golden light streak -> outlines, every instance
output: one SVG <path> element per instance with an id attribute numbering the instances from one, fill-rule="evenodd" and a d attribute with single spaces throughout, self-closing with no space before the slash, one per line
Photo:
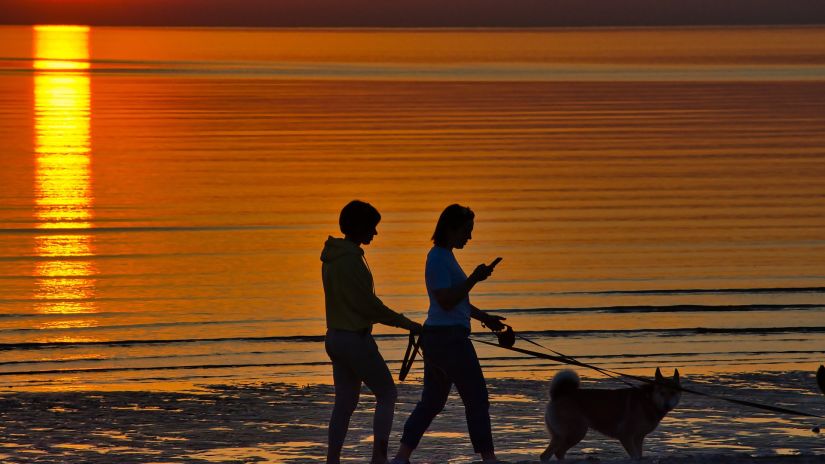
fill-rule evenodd
<path id="1" fill-rule="evenodd" d="M 90 28 L 86 26 L 34 25 L 35 41 L 35 59 L 34 68 L 38 70 L 82 70 L 89 69 L 89 59 L 88 36 Z"/>
<path id="2" fill-rule="evenodd" d="M 35 75 L 35 123 L 36 183 L 35 188 L 36 196 L 38 228 L 88 228 L 91 215 L 90 125 L 90 84 L 88 75 L 65 75 L 46 72 Z"/>
<path id="3" fill-rule="evenodd" d="M 90 120 L 91 116 L 90 79 L 88 73 L 88 26 L 34 26 L 35 45 L 34 110 L 35 144 L 35 217 L 38 229 L 88 229 L 91 225 L 93 201 L 92 189 Z M 36 282 L 35 295 L 39 311 L 50 313 L 77 313 L 94 312 L 95 281 L 91 277 L 97 273 L 93 262 L 82 258 L 94 255 L 92 235 L 80 233 L 36 235 L 34 247 L 36 254 L 42 258 L 35 267 Z"/>

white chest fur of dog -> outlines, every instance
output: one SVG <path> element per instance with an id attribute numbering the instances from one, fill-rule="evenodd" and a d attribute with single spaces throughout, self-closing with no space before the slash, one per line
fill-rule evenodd
<path id="1" fill-rule="evenodd" d="M 552 440 L 541 456 L 542 461 L 548 460 L 554 455 L 559 459 L 563 459 L 567 451 L 582 440 L 590 427 L 607 436 L 618 439 L 630 456 L 635 459 L 641 458 L 644 437 L 655 429 L 664 416 L 678 404 L 680 397 L 678 369 L 672 378 L 664 378 L 657 367 L 654 383 L 644 385 L 640 387 L 610 390 L 602 389 L 579 389 L 579 379 L 576 373 L 570 370 L 564 370 L 555 375 L 550 386 L 550 400 L 546 408 L 545 421 Z"/>

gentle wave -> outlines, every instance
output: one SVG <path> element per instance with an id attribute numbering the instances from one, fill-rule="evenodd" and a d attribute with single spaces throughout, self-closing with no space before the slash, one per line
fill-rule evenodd
<path id="1" fill-rule="evenodd" d="M 131 329 L 150 329 L 174 327 L 195 327 L 202 326 L 256 324 L 278 322 L 283 322 L 279 319 L 246 319 L 242 320 L 224 320 L 202 321 L 162 322 L 133 324 L 98 325 L 87 327 L 59 327 L 37 328 L 24 327 L 18 328 L 0 329 L 0 333 L 7 332 L 13 333 L 22 332 L 35 332 L 39 333 L 55 331 L 93 331 L 108 330 Z M 92 317 L 98 315 L 94 313 L 87 313 L 86 315 Z"/>
<path id="2" fill-rule="evenodd" d="M 581 307 L 518 308 L 488 310 L 492 313 L 519 314 L 556 314 L 599 313 L 670 313 L 693 312 L 737 312 L 791 310 L 816 310 L 825 309 L 825 305 L 813 304 L 785 305 L 755 304 L 751 305 L 705 305 L 627 306 Z"/>
<path id="3" fill-rule="evenodd" d="M 254 255 L 261 253 L 258 251 L 251 251 L 247 252 L 237 251 L 232 252 L 179 252 L 137 253 L 119 253 L 103 254 L 99 253 L 91 254 L 59 254 L 44 256 L 32 255 L 0 256 L 0 262 L 32 261 L 30 262 L 53 261 L 57 259 L 61 261 L 79 261 L 100 260 L 145 259 L 156 259 L 162 257 L 208 257 Z M 26 299 L 20 300 L 4 300 L 7 301 L 29 301 Z"/>
<path id="4" fill-rule="evenodd" d="M 700 327 L 686 328 L 670 328 L 612 329 L 572 330 L 555 330 L 519 332 L 520 334 L 552 337 L 557 336 L 615 335 L 625 335 L 629 336 L 646 335 L 675 336 L 684 336 L 714 334 L 754 334 L 752 335 L 787 333 L 825 333 L 825 326 L 788 326 L 786 327 L 759 327 L 727 328 Z"/>
<path id="5" fill-rule="evenodd" d="M 309 361 L 305 362 L 242 363 L 202 364 L 181 365 L 117 367 L 28 370 L 0 372 L 0 376 L 5 376 L 100 373 L 138 371 L 194 370 L 201 369 L 229 369 L 273 367 L 326 366 L 331 365 L 331 361 Z M 718 355 L 723 355 L 724 358 L 711 360 L 718 361 L 746 361 L 753 356 L 793 354 L 819 354 L 825 351 L 815 350 L 808 351 L 766 351 L 719 353 L 662 353 L 648 354 L 576 356 L 578 360 L 610 359 L 610 364 L 621 365 L 635 365 L 640 360 L 648 359 L 700 357 Z M 497 356 L 479 357 L 484 361 L 503 361 L 507 364 L 487 365 L 491 367 L 513 366 L 514 361 L 525 360 L 537 361 L 533 356 L 518 355 L 520 356 Z M 624 361 L 616 361 L 615 358 L 631 358 L 636 360 Z M 389 359 L 388 363 L 397 364 L 402 360 Z M 744 358 L 731 358 L 730 355 L 748 356 Z M 549 363 L 542 361 L 543 363 L 557 365 L 556 361 Z M 765 363 L 766 359 L 760 359 L 758 363 Z M 702 357 L 702 361 L 709 360 Z"/>
<path id="6" fill-rule="evenodd" d="M 782 350 L 760 351 L 714 351 L 692 352 L 669 352 L 622 354 L 576 355 L 575 358 L 581 360 L 639 358 L 648 358 L 671 357 L 677 358 L 699 356 L 721 356 L 725 359 L 730 359 L 730 356 L 755 356 L 785 354 L 798 354 L 803 355 L 825 353 L 825 349 L 821 350 Z M 199 354 L 138 356 L 86 357 L 63 359 L 46 359 L 0 362 L 0 366 L 34 365 L 53 364 L 69 364 L 79 362 L 110 362 L 141 361 L 157 359 L 202 358 L 210 358 L 218 356 L 214 353 L 203 353 Z M 233 356 L 256 355 L 266 355 L 283 354 L 283 351 L 241 351 L 232 353 Z M 492 360 L 530 359 L 530 356 L 522 355 L 509 356 L 484 356 L 479 359 Z M 317 365 L 324 362 L 312 362 L 283 363 L 282 365 Z M 387 363 L 401 363 L 401 359 L 386 358 Z"/>
<path id="7" fill-rule="evenodd" d="M 91 68 L 82 72 L 91 74 L 212 76 L 235 77 L 255 77 L 275 79 L 391 80 L 474 81 L 580 81 L 601 82 L 634 81 L 814 81 L 825 80 L 825 66 L 813 64 L 807 65 L 786 64 L 778 65 L 693 65 L 688 66 L 647 64 L 634 65 L 558 64 L 518 62 L 493 63 L 475 62 L 456 64 L 434 63 L 394 63 L 368 64 L 357 62 L 325 63 L 317 62 L 225 62 L 117 60 L 119 61 L 90 60 Z M 0 72 L 33 74 L 44 71 L 34 69 L 31 59 L 0 58 L 0 63 L 5 62 L 6 66 L 0 66 Z"/>
<path id="8" fill-rule="evenodd" d="M 141 361 L 157 359 L 200 358 L 211 358 L 219 355 L 214 353 L 191 353 L 183 355 L 178 355 L 164 354 L 144 356 L 102 356 L 98 355 L 94 356 L 85 356 L 73 358 L 57 359 L 20 360 L 0 362 L 0 366 L 51 364 L 69 364 L 79 362 L 113 362 L 136 361 Z M 264 351 L 254 350 L 256 351 L 240 351 L 232 352 L 232 355 L 274 355 L 283 354 L 282 350 Z"/>
<path id="9" fill-rule="evenodd" d="M 240 300 L 230 296 L 181 296 L 179 297 L 105 297 L 83 298 L 47 298 L 49 299 L 35 298 L 0 299 L 0 304 L 23 303 L 48 303 L 52 304 L 59 303 L 78 303 L 101 302 L 134 302 L 157 301 L 189 301 L 232 300 Z M 248 296 L 241 299 L 248 300 L 269 300 L 265 297 Z M 91 315 L 89 312 L 75 315 Z"/>
<path id="10" fill-rule="evenodd" d="M 293 336 L 246 337 L 202 338 L 174 339 L 144 339 L 101 341 L 72 341 L 4 343 L 0 344 L 0 351 L 49 349 L 56 348 L 101 346 L 108 347 L 120 347 L 146 345 L 158 345 L 202 343 L 247 342 L 276 342 L 280 341 L 311 342 L 319 342 L 324 340 L 324 335 L 297 335 Z"/>
<path id="11" fill-rule="evenodd" d="M 549 337 L 597 335 L 602 336 L 616 335 L 633 336 L 647 335 L 670 336 L 684 336 L 714 334 L 748 334 L 757 335 L 787 333 L 825 333 L 825 326 L 788 326 L 790 327 L 716 328 L 708 327 L 674 328 L 609 329 L 569 330 L 519 331 L 519 335 Z M 114 347 L 145 345 L 158 345 L 204 343 L 253 342 L 321 342 L 325 339 L 323 335 L 293 335 L 291 336 L 201 338 L 171 339 L 144 339 L 100 341 L 71 341 L 4 343 L 0 344 L 0 351 L 21 350 L 32 350 L 56 348 L 99 346 Z M 381 334 L 373 337 L 378 338 L 397 339 L 408 338 L 406 334 Z M 483 335 L 493 337 L 489 333 Z"/>
<path id="12" fill-rule="evenodd" d="M 579 314 L 598 313 L 613 314 L 636 313 L 672 313 L 695 312 L 736 312 L 792 310 L 803 311 L 824 310 L 825 305 L 804 304 L 800 305 L 684 305 L 662 306 L 620 306 L 568 308 L 534 308 L 490 309 L 489 313 L 500 314 Z M 188 327 L 226 325 L 253 324 L 276 322 L 282 322 L 282 319 L 244 319 L 236 320 L 185 321 L 173 322 L 156 322 L 133 324 L 98 325 L 87 327 L 73 327 L 69 328 L 53 327 L 36 328 L 28 327 L 19 327 L 0 329 L 0 333 L 34 332 L 41 333 L 56 331 L 97 331 L 119 329 L 147 329 L 173 327 Z M 56 319 L 75 318 L 79 316 L 93 317 L 122 316 L 128 313 L 116 312 L 106 312 L 104 313 L 82 313 L 60 314 L 25 313 L 0 314 L 0 319 Z M 174 298 L 142 298 L 61 299 L 50 299 L 49 302 L 61 301 L 70 302 L 101 301 L 157 301 L 174 300 Z M 205 300 L 219 300 L 223 297 L 199 297 Z M 27 301 L 43 301 L 36 299 L 24 300 Z M 0 299 L 0 303 L 11 301 Z M 186 296 L 187 300 L 194 298 Z"/>
<path id="13" fill-rule="evenodd" d="M 818 293 L 825 292 L 825 287 L 765 287 L 761 288 L 741 288 L 699 289 L 660 289 L 626 290 L 588 291 L 560 292 L 556 294 L 565 295 L 662 295 L 707 294 L 754 294 L 777 293 Z"/>
<path id="14" fill-rule="evenodd" d="M 116 233 L 189 232 L 208 232 L 273 230 L 290 230 L 298 228 L 297 226 L 271 225 L 222 225 L 220 226 L 142 226 L 120 227 L 99 227 L 77 228 L 0 228 L 0 234 L 9 235 L 82 235 Z"/>
<path id="15" fill-rule="evenodd" d="M 110 312 L 66 313 L 6 313 L 0 314 L 0 319 L 56 319 L 75 318 L 85 316 L 103 317 L 120 316 L 131 314 L 135 314 L 130 312 L 114 312 L 108 311 Z"/>
<path id="16" fill-rule="evenodd" d="M 141 371 L 176 370 L 207 369 L 234 369 L 248 367 L 270 367 L 293 366 L 310 366 L 315 365 L 320 366 L 328 364 L 330 362 L 320 361 L 318 362 L 290 363 L 245 363 L 213 364 L 174 366 L 121 367 L 103 368 L 52 369 L 48 370 L 15 371 L 11 372 L 0 372 L 0 376 L 30 375 L 82 373 L 103 373 L 108 372 Z"/>
<path id="17" fill-rule="evenodd" d="M 749 305 L 657 305 L 565 307 L 512 308 L 488 309 L 489 313 L 512 314 L 544 314 L 633 313 L 672 313 L 695 312 L 739 312 L 793 310 L 825 310 L 824 304 L 751 304 Z M 54 319 L 75 318 L 79 316 L 98 317 L 123 316 L 137 313 L 128 311 L 114 312 L 103 312 L 76 313 L 64 314 L 36 313 L 0 313 L 0 319 Z M 273 322 L 277 320 L 253 320 L 210 321 L 197 321 L 139 324 L 131 325 L 127 324 L 108 326 L 95 326 L 94 329 L 126 328 L 131 327 L 150 327 L 209 324 L 232 324 L 248 322 Z M 201 297 L 136 297 L 77 299 L 50 299 L 49 302 L 122 301 L 160 301 L 198 298 L 208 300 L 223 299 L 217 296 Z M 7 302 L 40 302 L 44 300 L 32 298 L 28 299 L 0 299 L 0 304 Z M 5 330 L 22 331 L 37 331 L 46 329 L 18 328 Z M 11 277 L 42 278 L 38 276 L 6 276 Z"/>

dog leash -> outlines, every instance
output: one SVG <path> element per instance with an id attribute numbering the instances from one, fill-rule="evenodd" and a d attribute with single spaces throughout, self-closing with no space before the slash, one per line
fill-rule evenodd
<path id="1" fill-rule="evenodd" d="M 579 363 L 573 358 L 546 347 L 520 334 L 514 332 L 513 328 L 507 324 L 503 324 L 499 330 L 489 329 L 497 336 L 499 346 L 505 348 L 513 347 L 517 338 L 539 347 L 556 355 L 562 358 L 566 358 L 571 364 Z M 597 371 L 608 377 L 615 379 L 633 388 L 638 388 L 637 386 L 623 379 L 619 376 L 612 374 L 605 370 L 596 366 L 584 366 L 584 364 L 579 364 L 585 367 L 588 367 Z M 484 327 L 489 328 L 484 322 L 480 323 Z"/>
<path id="2" fill-rule="evenodd" d="M 420 334 L 417 339 L 411 330 L 409 336 L 408 343 L 404 357 L 402 361 L 399 373 L 399 381 L 404 381 L 408 374 L 420 348 L 421 338 Z M 505 324 L 503 329 L 497 331 L 491 329 L 498 338 L 500 346 L 511 347 L 515 342 L 516 335 L 511 326 Z M 483 322 L 482 326 L 487 327 Z"/>
<path id="3" fill-rule="evenodd" d="M 409 334 L 408 344 L 406 350 L 399 373 L 399 381 L 404 381 L 410 370 L 420 347 L 420 343 L 421 339 L 420 335 L 416 338 L 412 330 Z"/>
<path id="4" fill-rule="evenodd" d="M 614 375 L 629 378 L 641 382 L 651 384 L 658 384 L 658 382 L 647 378 L 603 368 L 579 361 L 574 358 L 567 356 L 552 355 L 516 347 L 504 347 L 488 341 L 471 338 L 473 341 L 492 346 L 503 348 L 543 359 L 547 359 L 565 364 L 574 365 L 591 369 L 603 373 L 609 373 Z M 808 413 L 788 408 L 763 404 L 745 400 L 741 400 L 699 391 L 684 387 L 680 386 L 675 388 L 683 392 L 728 402 L 736 404 L 783 414 L 808 417 L 814 418 L 825 419 L 825 416 Z M 542 346 L 534 342 L 532 343 L 538 346 Z M 668 386 L 674 388 L 672 385 Z"/>
<path id="5" fill-rule="evenodd" d="M 569 356 L 544 346 L 520 334 L 515 334 L 516 337 L 524 341 L 539 347 L 556 355 L 569 360 L 572 362 L 578 363 L 584 367 L 587 367 L 596 371 L 608 377 L 619 381 L 633 388 L 638 388 L 637 386 L 623 379 L 620 375 L 612 373 L 607 370 L 594 365 L 586 365 Z"/>
<path id="6" fill-rule="evenodd" d="M 409 335 L 408 342 L 404 357 L 402 361 L 399 373 L 399 381 L 404 381 L 409 373 L 420 348 L 421 339 L 420 335 L 416 338 L 412 330 Z M 511 347 L 515 342 L 516 335 L 511 326 L 505 324 L 502 330 L 495 331 L 491 329 L 498 338 L 500 345 L 504 347 Z M 483 323 L 481 324 L 485 327 L 488 327 Z"/>

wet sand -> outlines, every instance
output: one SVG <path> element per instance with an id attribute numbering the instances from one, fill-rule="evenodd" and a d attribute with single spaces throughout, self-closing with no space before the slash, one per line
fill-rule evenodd
<path id="1" fill-rule="evenodd" d="M 64 463 L 69 462 L 118 463 L 306 463 L 322 461 L 325 452 L 326 426 L 333 396 L 331 385 L 264 384 L 209 386 L 189 392 L 5 392 L 0 395 L 0 460 L 5 463 Z M 680 404 L 645 441 L 645 455 L 650 461 L 671 463 L 742 462 L 786 463 L 825 462 L 825 434 L 815 434 L 810 428 L 825 425 L 825 421 L 791 418 L 692 395 L 684 395 Z M 489 381 L 494 431 L 499 457 L 511 462 L 535 463 L 549 440 L 542 421 L 548 381 L 494 379 Z M 739 398 L 794 408 L 825 416 L 825 398 L 816 388 L 813 372 L 729 374 L 713 378 L 692 376 L 684 385 L 719 394 L 738 394 Z M 415 454 L 415 463 L 466 463 L 474 461 L 460 401 L 455 390 L 445 410 L 437 417 Z M 351 425 L 345 450 L 345 462 L 366 462 L 370 452 L 372 397 L 365 391 Z M 567 455 L 570 461 L 628 462 L 618 442 L 592 432 Z M 420 392 L 420 378 L 399 385 L 399 399 L 391 451 Z M 584 377 L 582 382 L 587 386 L 618 387 L 611 381 Z"/>

